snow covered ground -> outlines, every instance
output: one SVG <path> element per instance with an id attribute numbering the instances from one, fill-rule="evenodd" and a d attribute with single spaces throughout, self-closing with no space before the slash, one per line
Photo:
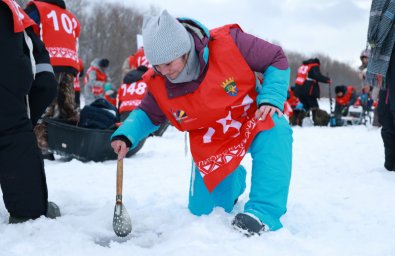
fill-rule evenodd
<path id="1" fill-rule="evenodd" d="M 321 127 L 294 128 L 293 176 L 291 182 L 287 214 L 281 219 L 285 227 L 279 231 L 266 233 L 259 237 L 246 238 L 232 229 L 230 223 L 234 215 L 241 211 L 248 198 L 248 193 L 243 194 L 231 215 L 217 208 L 210 216 L 197 217 L 189 214 L 187 206 L 191 156 L 184 153 L 184 134 L 177 131 L 172 127 L 160 138 L 150 138 L 138 154 L 124 161 L 124 203 L 132 219 L 133 233 L 126 239 L 118 239 L 111 228 L 115 202 L 116 161 L 82 163 L 75 160 L 69 162 L 45 161 L 50 200 L 55 202 L 61 207 L 62 217 L 54 220 L 44 218 L 17 225 L 7 225 L 8 214 L 1 200 L 0 205 L 0 256 L 47 256 L 93 255 L 97 256 L 112 255 L 156 256 L 160 255 L 217 256 L 247 255 L 338 256 L 370 256 L 374 255 L 387 256 L 395 255 L 394 235 L 395 231 L 395 174 L 385 170 L 383 166 L 383 148 L 379 129 L 362 126 L 350 126 L 337 128 Z M 248 171 L 252 167 L 249 155 L 242 162 Z M 322 101 L 324 108 L 328 105 L 326 101 Z"/>

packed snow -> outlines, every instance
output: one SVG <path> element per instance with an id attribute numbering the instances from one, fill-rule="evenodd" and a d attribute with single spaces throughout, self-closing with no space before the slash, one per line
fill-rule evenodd
<path id="1" fill-rule="evenodd" d="M 185 135 L 170 127 L 162 137 L 150 138 L 141 151 L 124 162 L 123 202 L 131 217 L 133 225 L 132 233 L 127 238 L 117 238 L 112 227 L 115 201 L 116 161 L 82 163 L 76 160 L 64 163 L 58 156 L 56 161 L 45 161 L 49 198 L 60 206 L 62 216 L 55 220 L 41 218 L 21 224 L 8 225 L 8 214 L 2 201 L 0 205 L 0 256 L 7 256 L 64 256 L 144 255 L 151 256 L 169 255 L 192 256 L 272 255 L 313 256 L 373 256 L 395 256 L 395 245 L 393 241 L 395 230 L 395 173 L 386 171 L 383 166 L 384 155 L 380 129 L 367 126 L 347 126 L 338 128 L 322 127 L 294 127 L 293 170 L 288 203 L 288 212 L 281 218 L 284 228 L 258 236 L 247 238 L 233 229 L 230 223 L 235 214 L 241 211 L 248 198 L 249 181 L 246 192 L 240 198 L 233 212 L 229 215 L 219 208 L 207 216 L 197 217 L 189 213 L 187 208 L 191 158 L 190 153 L 185 153 Z M 247 169 L 251 170 L 251 159 L 249 155 L 242 162 Z M 328 105 L 326 101 L 320 101 L 324 106 Z"/>

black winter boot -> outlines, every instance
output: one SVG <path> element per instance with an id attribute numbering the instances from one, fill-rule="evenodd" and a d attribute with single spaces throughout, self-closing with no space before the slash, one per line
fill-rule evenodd
<path id="1" fill-rule="evenodd" d="M 392 163 L 388 161 L 385 161 L 384 166 L 386 170 L 391 171 L 395 171 L 395 164 Z"/>
<path id="2" fill-rule="evenodd" d="M 233 225 L 235 229 L 239 231 L 248 237 L 252 236 L 253 235 L 259 235 L 263 232 L 268 230 L 267 226 L 264 224 L 256 217 L 251 214 L 247 213 L 240 213 L 235 216 L 235 217 L 232 222 L 232 226 Z"/>

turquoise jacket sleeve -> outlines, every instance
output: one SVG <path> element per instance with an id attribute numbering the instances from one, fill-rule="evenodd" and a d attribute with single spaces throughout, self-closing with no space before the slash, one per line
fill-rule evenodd
<path id="1" fill-rule="evenodd" d="M 290 77 L 290 68 L 282 70 L 272 66 L 269 66 L 263 74 L 263 85 L 257 84 L 257 93 L 258 91 L 257 102 L 258 106 L 263 103 L 267 103 L 267 104 L 275 106 L 281 110 L 283 110 L 284 104 L 286 100 Z"/>
<path id="2" fill-rule="evenodd" d="M 132 144 L 132 148 L 138 145 L 140 141 L 148 136 L 159 128 L 159 126 L 155 126 L 144 111 L 140 109 L 137 109 L 132 112 L 119 128 L 114 132 L 111 138 L 122 135 L 126 137 L 130 140 Z"/>

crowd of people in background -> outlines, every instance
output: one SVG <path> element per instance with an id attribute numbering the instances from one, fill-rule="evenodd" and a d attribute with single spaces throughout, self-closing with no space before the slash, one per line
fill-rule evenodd
<path id="1" fill-rule="evenodd" d="M 159 16 L 144 18 L 143 31 L 144 45 L 126 58 L 122 66 L 122 85 L 114 84 L 108 72 L 111 67 L 109 56 L 99 56 L 86 67 L 78 54 L 78 42 L 81 26 L 74 14 L 68 11 L 63 0 L 31 0 L 24 10 L 13 0 L 0 0 L 0 34 L 1 56 L 7 59 L 8 65 L 1 65 L 2 79 L 0 89 L 0 138 L 1 184 L 5 205 L 10 214 L 9 223 L 18 223 L 44 215 L 52 219 L 60 216 L 59 207 L 48 199 L 43 159 L 54 160 L 54 156 L 49 147 L 46 119 L 55 119 L 78 126 L 83 108 L 103 99 L 116 108 L 122 124 L 114 133 L 111 144 L 121 160 L 130 149 L 142 147 L 147 136 L 154 134 L 161 135 L 170 123 L 181 131 L 189 131 L 193 158 L 191 188 L 195 192 L 189 195 L 189 210 L 196 215 L 209 214 L 216 205 L 230 213 L 240 194 L 244 192 L 246 170 L 240 164 L 244 154 L 234 155 L 229 162 L 214 167 L 221 170 L 214 172 L 212 166 L 205 165 L 213 156 L 224 154 L 222 146 L 232 148 L 241 146 L 250 151 L 254 160 L 250 198 L 243 213 L 237 214 L 231 224 L 250 235 L 281 228 L 280 217 L 285 213 L 291 172 L 292 134 L 289 124 L 295 126 L 317 125 L 322 126 L 341 126 L 350 124 L 354 108 L 360 107 L 362 115 L 373 116 L 372 126 L 380 127 L 385 149 L 385 169 L 395 172 L 395 115 L 394 60 L 393 47 L 395 40 L 393 21 L 389 21 L 377 11 L 387 8 L 386 1 L 373 1 L 368 36 L 371 50 L 363 50 L 360 55 L 361 64 L 358 73 L 361 83 L 357 85 L 333 85 L 330 77 L 322 74 L 319 58 L 308 59 L 301 63 L 294 81 L 289 82 L 289 66 L 281 48 L 244 32 L 236 25 L 229 25 L 209 31 L 201 24 L 191 19 L 176 19 L 164 10 Z M 333 89 L 335 106 L 332 111 L 332 98 L 329 113 L 319 107 L 320 82 Z M 22 151 L 28 153 L 23 161 L 17 160 Z M 242 137 L 240 131 L 252 134 L 249 138 Z M 378 31 L 384 25 L 388 29 Z M 256 77 L 255 72 L 260 73 L 262 77 Z M 18 75 L 13 69 L 18 66 Z M 231 58 L 226 52 L 234 53 Z"/>
<path id="2" fill-rule="evenodd" d="M 363 121 L 355 122 L 351 122 L 352 118 L 359 119 L 364 118 L 368 119 L 362 124 L 366 124 L 370 121 L 374 127 L 379 127 L 377 107 L 378 105 L 378 99 L 376 91 L 368 82 L 366 78 L 366 74 L 369 57 L 369 50 L 363 50 L 360 55 L 361 65 L 358 69 L 358 76 L 360 80 L 360 85 L 346 85 L 342 84 L 334 86 L 334 97 L 335 105 L 333 110 L 331 105 L 328 113 L 320 108 L 318 102 L 318 98 L 320 98 L 320 90 L 319 81 L 328 84 L 331 93 L 331 82 L 330 78 L 323 75 L 320 70 L 320 62 L 318 58 L 305 60 L 298 70 L 294 85 L 289 88 L 287 102 L 291 108 L 289 115 L 291 125 L 311 125 L 326 126 L 330 123 L 332 127 L 350 124 L 361 124 Z M 355 115 L 350 118 L 350 107 L 361 107 Z M 373 114 L 373 121 L 369 120 Z M 331 123 L 331 114 L 334 120 Z M 329 95 L 330 101 L 332 101 L 330 93 Z M 310 112 L 312 116 L 310 119 Z"/>

